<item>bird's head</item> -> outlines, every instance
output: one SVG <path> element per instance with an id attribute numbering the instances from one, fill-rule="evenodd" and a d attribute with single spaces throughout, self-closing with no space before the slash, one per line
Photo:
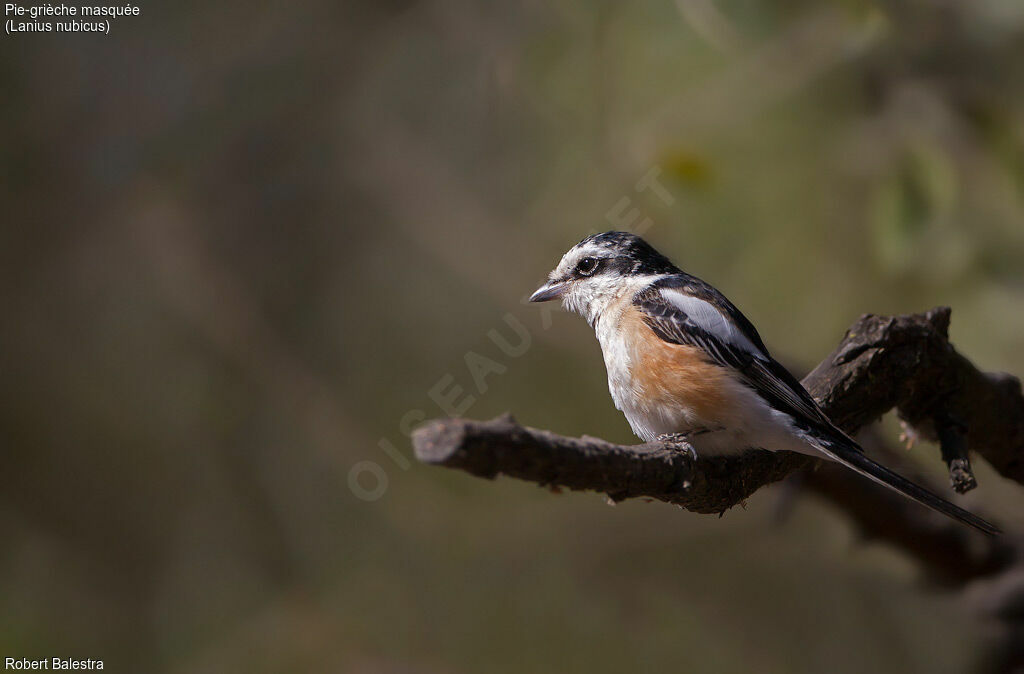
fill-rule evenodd
<path id="1" fill-rule="evenodd" d="M 627 292 L 633 292 L 656 276 L 680 272 L 672 263 L 637 235 L 614 231 L 588 236 L 566 252 L 557 266 L 549 275 L 548 282 L 538 288 L 530 298 L 531 303 L 561 299 L 564 307 L 583 316 L 593 325 L 610 303 Z"/>

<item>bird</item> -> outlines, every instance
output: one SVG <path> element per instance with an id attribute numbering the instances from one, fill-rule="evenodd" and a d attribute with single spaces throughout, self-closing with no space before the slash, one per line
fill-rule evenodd
<path id="1" fill-rule="evenodd" d="M 835 425 L 796 378 L 771 356 L 754 325 L 717 288 L 681 270 L 637 234 L 613 231 L 589 235 L 566 252 L 546 281 L 528 299 L 532 302 L 560 300 L 565 309 L 583 316 L 595 331 L 606 366 L 609 389 L 616 408 L 622 412 L 635 434 L 645 441 L 686 442 L 697 456 L 733 455 L 754 449 L 797 452 L 837 462 L 868 478 L 960 522 L 992 535 L 1001 532 L 996 526 L 938 496 L 868 457 L 858 443 Z"/>

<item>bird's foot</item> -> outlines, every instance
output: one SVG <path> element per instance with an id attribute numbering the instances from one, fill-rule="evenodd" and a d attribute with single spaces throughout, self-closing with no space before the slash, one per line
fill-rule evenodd
<path id="1" fill-rule="evenodd" d="M 696 435 L 708 432 L 707 428 L 694 431 L 663 434 L 657 436 L 657 440 L 668 444 L 685 446 L 687 452 L 694 461 L 698 460 L 698 455 L 690 439 Z"/>

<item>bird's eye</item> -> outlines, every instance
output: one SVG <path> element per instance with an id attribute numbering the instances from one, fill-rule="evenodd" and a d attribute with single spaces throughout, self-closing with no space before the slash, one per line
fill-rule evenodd
<path id="1" fill-rule="evenodd" d="M 580 275 L 589 276 L 595 272 L 599 263 L 598 259 L 591 257 L 584 257 L 576 264 L 576 270 Z"/>

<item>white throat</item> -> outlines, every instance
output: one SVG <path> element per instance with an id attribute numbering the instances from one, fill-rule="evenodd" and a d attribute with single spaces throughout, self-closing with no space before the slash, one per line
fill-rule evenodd
<path id="1" fill-rule="evenodd" d="M 581 284 L 569 291 L 563 298 L 563 306 L 585 318 L 590 325 L 596 328 L 599 322 L 609 322 L 616 323 L 618 315 L 626 305 L 630 303 L 634 295 L 665 275 L 644 275 L 632 277 L 598 277 L 591 279 L 585 284 Z"/>

